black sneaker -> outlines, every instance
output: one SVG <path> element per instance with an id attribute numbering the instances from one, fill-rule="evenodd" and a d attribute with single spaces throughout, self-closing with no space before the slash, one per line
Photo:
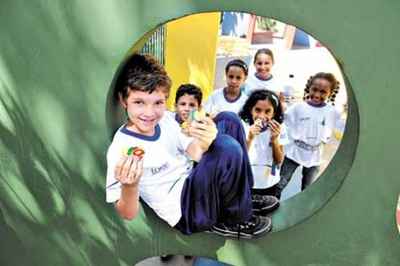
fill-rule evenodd
<path id="1" fill-rule="evenodd" d="M 256 195 L 252 195 L 253 212 L 258 215 L 266 215 L 271 212 L 275 210 L 279 207 L 280 203 L 279 199 L 277 197 L 270 195 L 260 195 L 254 194 Z"/>
<path id="2" fill-rule="evenodd" d="M 267 217 L 257 216 L 253 215 L 251 219 L 247 222 L 233 225 L 229 225 L 222 223 L 215 225 L 211 227 L 210 231 L 216 234 L 227 237 L 240 238 L 250 239 L 258 237 L 265 233 L 269 232 L 272 228 L 272 222 L 271 218 Z"/>

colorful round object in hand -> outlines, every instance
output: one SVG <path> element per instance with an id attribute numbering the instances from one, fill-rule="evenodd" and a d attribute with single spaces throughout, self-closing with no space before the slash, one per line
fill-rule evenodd
<path id="1" fill-rule="evenodd" d="M 128 156 L 133 154 L 134 155 L 139 157 L 142 158 L 145 153 L 143 149 L 139 147 L 135 147 L 137 146 L 128 148 L 127 153 Z"/>

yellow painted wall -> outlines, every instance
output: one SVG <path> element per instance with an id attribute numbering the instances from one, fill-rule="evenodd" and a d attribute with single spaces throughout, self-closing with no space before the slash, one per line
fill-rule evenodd
<path id="1" fill-rule="evenodd" d="M 165 55 L 165 66 L 168 73 L 171 78 L 173 83 L 170 96 L 168 102 L 168 106 L 172 107 L 174 103 L 176 90 L 182 83 L 192 83 L 202 88 L 203 94 L 203 100 L 213 89 L 215 72 L 216 58 L 216 52 L 219 22 L 220 20 L 220 12 L 210 13 L 197 14 L 189 16 L 167 23 L 166 32 Z"/>

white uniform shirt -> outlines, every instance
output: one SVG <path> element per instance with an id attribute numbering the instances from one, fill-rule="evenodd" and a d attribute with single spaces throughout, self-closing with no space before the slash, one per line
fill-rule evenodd
<path id="1" fill-rule="evenodd" d="M 248 150 L 249 158 L 253 173 L 254 179 L 254 184 L 253 188 L 268 188 L 274 185 L 279 182 L 280 178 L 280 165 L 273 165 L 274 169 L 271 169 L 273 163 L 272 148 L 270 143 L 271 133 L 269 128 L 262 132 L 254 138 Z M 281 133 L 279 137 L 279 142 L 282 146 L 288 144 L 288 139 L 285 125 L 281 123 Z M 249 135 L 250 125 L 242 120 L 242 123 L 245 130 L 246 137 Z"/>
<path id="2" fill-rule="evenodd" d="M 241 109 L 246 101 L 248 97 L 243 93 L 241 92 L 240 96 L 234 101 L 232 102 L 228 101 L 225 97 L 223 88 L 215 90 L 212 94 L 211 94 L 207 100 L 207 101 L 204 106 L 204 110 L 208 113 L 218 113 L 224 111 L 230 111 L 236 113 L 238 113 Z"/>
<path id="3" fill-rule="evenodd" d="M 246 95 L 250 95 L 252 91 L 259 89 L 266 89 L 274 92 L 278 94 L 279 95 L 283 90 L 283 83 L 276 78 L 275 79 L 272 75 L 269 79 L 265 80 L 259 79 L 254 73 L 253 75 L 249 75 L 249 76 L 246 81 L 245 88 L 244 90 Z"/>
<path id="4" fill-rule="evenodd" d="M 169 115 L 165 113 L 156 128 L 156 134 L 151 137 L 141 135 L 128 130 L 123 126 L 117 131 L 109 148 L 107 154 L 107 165 L 106 202 L 116 202 L 121 197 L 121 186 L 114 176 L 114 170 L 124 151 L 129 147 L 138 146 L 144 149 L 145 153 L 143 160 L 144 171 L 139 184 L 139 196 L 154 210 L 156 214 L 172 226 L 176 225 L 181 216 L 181 193 L 185 180 L 191 171 L 193 166 L 189 159 L 184 154 L 192 139 L 182 134 L 178 123 Z"/>
<path id="5" fill-rule="evenodd" d="M 164 115 L 168 115 L 169 116 L 179 124 L 179 122 L 177 120 L 177 113 L 175 112 L 171 112 L 173 111 L 166 110 L 164 114 Z"/>
<path id="6" fill-rule="evenodd" d="M 334 106 L 327 104 L 320 106 L 313 106 L 305 102 L 301 102 L 290 107 L 285 114 L 285 122 L 287 126 L 289 139 L 290 143 L 285 148 L 285 156 L 306 167 L 319 166 L 321 162 L 323 144 L 329 142 L 335 128 L 337 128 L 338 120 L 340 117 L 339 113 Z"/>

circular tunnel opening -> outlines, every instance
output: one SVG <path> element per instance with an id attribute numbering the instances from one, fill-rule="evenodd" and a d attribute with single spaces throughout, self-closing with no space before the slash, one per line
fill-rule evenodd
<path id="1" fill-rule="evenodd" d="M 271 18 L 240 12 L 214 12 L 190 15 L 168 22 L 145 34 L 129 51 L 117 70 L 108 94 L 106 117 L 110 135 L 114 134 L 118 127 L 125 122 L 125 115 L 114 92 L 119 83 L 120 75 L 124 69 L 126 61 L 133 52 L 149 53 L 156 57 L 165 67 L 173 82 L 167 108 L 175 112 L 175 94 L 179 85 L 186 83 L 195 84 L 203 90 L 203 104 L 213 92 L 227 85 L 225 67 L 231 60 L 240 59 L 248 65 L 248 77 L 257 73 L 255 54 L 261 49 L 267 48 L 272 51 L 274 58 L 270 72 L 273 77 L 279 79 L 277 83 L 281 88 L 277 90 L 287 111 L 304 102 L 307 96 L 306 85 L 319 72 L 332 73 L 338 81 L 339 91 L 327 103 L 334 106 L 337 111 L 335 127 L 321 154 L 321 159 L 318 163 L 317 174 L 306 189 L 302 190 L 302 173 L 301 164 L 295 171 L 287 185 L 282 191 L 280 207 L 272 213 L 273 227 L 274 232 L 283 230 L 295 225 L 308 218 L 325 205 L 340 187 L 351 167 L 358 142 L 359 120 L 358 108 L 349 82 L 343 69 L 343 63 L 339 64 L 333 53 L 325 43 L 299 28 Z"/>

